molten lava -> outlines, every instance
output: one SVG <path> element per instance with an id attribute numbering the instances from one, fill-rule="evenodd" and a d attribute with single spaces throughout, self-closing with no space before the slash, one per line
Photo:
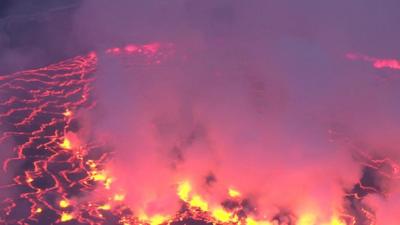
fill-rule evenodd
<path id="1" fill-rule="evenodd" d="M 387 68 L 395 70 L 400 70 L 400 60 L 392 59 L 385 59 L 377 58 L 365 55 L 350 53 L 349 53 L 345 55 L 348 59 L 355 60 L 360 60 L 368 62 L 371 62 L 373 67 L 377 69 Z"/>
<path id="2" fill-rule="evenodd" d="M 3 162 L 3 169 L 10 178 L 7 184 L 2 186 L 2 193 L 8 193 L 3 197 L 0 215 L 0 223 L 7 224 L 146 224 L 152 225 L 169 224 L 175 225 L 188 224 L 293 225 L 349 225 L 374 224 L 374 212 L 362 201 L 367 195 L 385 192 L 378 184 L 369 182 L 365 177 L 370 176 L 388 179 L 400 179 L 399 165 L 389 158 L 378 158 L 363 154 L 359 156 L 365 165 L 363 176 L 358 184 L 343 197 L 343 209 L 332 209 L 331 218 L 324 220 L 320 218 L 317 211 L 307 211 L 299 215 L 294 215 L 290 212 L 278 212 L 274 217 L 267 217 L 250 204 L 245 195 L 235 188 L 226 186 L 226 200 L 222 202 L 214 202 L 196 191 L 191 182 L 183 178 L 177 184 L 176 196 L 181 205 L 181 210 L 172 215 L 158 214 L 150 214 L 144 210 L 140 212 L 132 211 L 124 202 L 127 194 L 113 189 L 113 181 L 118 174 L 112 174 L 107 170 L 106 162 L 110 155 L 100 140 L 81 140 L 77 135 L 79 129 L 78 120 L 80 112 L 96 108 L 96 100 L 92 94 L 98 56 L 95 52 L 84 56 L 80 56 L 41 68 L 23 71 L 12 74 L 0 76 L 1 100 L 0 124 L 2 128 L 0 143 L 13 145 L 12 155 Z M 106 50 L 106 54 L 124 58 L 133 55 L 142 57 L 144 64 L 161 64 L 164 57 L 162 43 L 152 43 L 145 45 L 130 45 L 120 48 L 111 48 Z M 350 56 L 373 62 L 376 68 L 388 67 L 394 69 L 400 69 L 398 61 L 386 61 L 368 57 Z M 85 198 L 92 192 L 104 189 L 108 196 L 102 199 Z"/>

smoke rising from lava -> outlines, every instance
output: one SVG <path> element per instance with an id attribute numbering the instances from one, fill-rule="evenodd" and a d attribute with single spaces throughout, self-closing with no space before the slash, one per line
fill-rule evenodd
<path id="1" fill-rule="evenodd" d="M 69 128 L 60 147 L 71 150 L 95 140 L 106 144 L 112 157 L 103 172 L 89 174 L 93 180 L 104 181 L 106 189 L 119 193 L 136 215 L 174 214 L 182 209 L 182 201 L 187 202 L 184 191 L 177 196 L 177 190 L 189 183 L 197 197 L 196 207 L 205 208 L 202 200 L 207 201 L 209 208 L 235 208 L 236 201 L 231 201 L 233 195 L 241 195 L 243 212 L 255 218 L 295 225 L 324 224 L 332 218 L 345 218 L 348 225 L 376 224 L 394 225 L 399 220 L 396 209 L 399 204 L 399 138 L 399 84 L 397 78 L 386 82 L 374 78 L 388 75 L 388 71 L 357 63 L 345 57 L 347 53 L 358 52 L 375 57 L 357 57 L 372 62 L 382 59 L 398 59 L 400 32 L 393 30 L 399 18 L 399 3 L 393 0 L 384 3 L 336 1 L 329 4 L 316 1 L 304 3 L 260 1 L 249 2 L 235 1 L 148 1 L 144 2 L 123 0 L 116 2 L 95 0 L 83 2 L 74 15 L 75 25 L 69 31 L 73 33 L 69 45 L 97 51 L 87 58 L 96 60 L 95 85 L 93 91 L 97 106 L 93 111 L 74 111 L 72 117 L 64 112 L 63 116 L 80 120 L 79 129 Z M 82 89 L 83 95 L 87 95 L 91 89 L 91 78 L 82 82 L 88 89 Z M 10 65 L 11 54 L 0 63 Z M 76 215 L 65 214 L 66 222 Z M 103 193 L 96 191 L 91 194 L 96 198 Z M 107 210 L 112 207 L 106 204 L 99 206 Z M 85 200 L 77 198 L 70 201 L 77 203 Z M 80 70 L 86 70 L 84 59 Z"/>
<path id="2" fill-rule="evenodd" d="M 172 214 L 179 206 L 175 194 L 176 185 L 183 180 L 191 180 L 197 190 L 213 202 L 223 202 L 225 187 L 236 187 L 257 207 L 257 213 L 271 217 L 283 208 L 297 214 L 313 212 L 325 219 L 341 210 L 345 193 L 362 177 L 363 165 L 354 155 L 359 151 L 371 152 L 379 156 L 398 159 L 399 105 L 397 100 L 400 93 L 396 83 L 384 83 L 374 80 L 375 71 L 352 64 L 343 55 L 353 49 L 392 55 L 396 52 L 388 48 L 400 34 L 383 26 L 383 33 L 372 33 L 374 29 L 365 24 L 383 24 L 397 15 L 387 3 L 385 15 L 375 14 L 373 18 L 363 10 L 355 11 L 361 5 L 342 1 L 325 6 L 317 2 L 297 5 L 283 3 L 224 1 L 218 3 L 211 1 L 172 1 L 167 4 L 151 1 L 144 3 L 126 1 L 109 4 L 104 1 L 84 4 L 77 18 L 80 30 L 91 30 L 82 36 L 98 48 L 117 43 L 158 41 L 162 43 L 173 43 L 174 52 L 162 65 L 154 64 L 138 67 L 129 67 L 119 61 L 112 61 L 106 57 L 100 63 L 96 89 L 99 100 L 100 111 L 93 119 L 96 134 L 110 142 L 116 154 L 109 167 L 121 189 L 128 193 L 127 199 L 134 208 L 146 210 L 151 213 L 167 211 Z M 397 221 L 389 219 L 395 214 L 381 216 L 378 208 L 378 221 Z M 387 40 L 377 45 L 368 45 L 374 38 Z M 344 10 L 343 19 L 335 16 L 339 10 Z M 354 18 L 354 23 L 347 23 L 348 18 Z M 368 3 L 365 7 L 373 7 L 373 3 Z"/>

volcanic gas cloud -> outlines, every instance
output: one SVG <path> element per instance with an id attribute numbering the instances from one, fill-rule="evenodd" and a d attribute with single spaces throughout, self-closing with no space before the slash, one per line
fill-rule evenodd
<path id="1" fill-rule="evenodd" d="M 365 45 L 365 33 L 373 33 L 360 17 L 373 24 L 384 24 L 395 16 L 392 4 L 384 5 L 385 15 L 377 14 L 373 19 L 362 11 L 344 10 L 342 17 L 336 17 L 350 3 L 340 1 L 323 6 L 319 4 L 298 4 L 228 1 L 173 1 L 169 4 L 152 1 L 145 3 L 127 0 L 112 4 L 106 1 L 89 1 L 80 6 L 74 17 L 77 22 L 74 32 L 81 32 L 80 42 L 94 50 L 57 63 L 0 76 L 0 137 L 2 166 L 0 223 L 5 224 L 66 224 L 181 225 L 185 224 L 292 225 L 397 225 L 400 220 L 398 210 L 400 206 L 399 97 L 398 78 L 399 62 L 391 51 L 376 50 L 387 46 L 382 42 L 380 47 Z M 380 38 L 386 38 L 388 44 L 400 34 L 383 28 Z M 374 4 L 370 3 L 364 7 L 374 9 Z M 348 23 L 348 18 L 354 18 L 355 23 Z M 316 10 L 324 13 L 311 14 Z"/>

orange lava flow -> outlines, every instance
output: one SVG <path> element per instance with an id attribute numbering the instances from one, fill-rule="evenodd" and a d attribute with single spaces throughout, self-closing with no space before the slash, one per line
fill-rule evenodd
<path id="1" fill-rule="evenodd" d="M 319 220 L 316 212 L 306 212 L 301 215 L 282 214 L 271 218 L 266 218 L 260 213 L 256 215 L 241 192 L 233 187 L 226 187 L 226 201 L 222 203 L 211 202 L 204 196 L 195 192 L 190 181 L 183 180 L 177 184 L 176 194 L 182 206 L 180 211 L 173 215 L 154 214 L 149 216 L 146 212 L 133 212 L 124 202 L 127 193 L 114 192 L 112 188 L 114 178 L 104 165 L 111 156 L 100 141 L 92 140 L 87 143 L 77 137 L 79 113 L 84 110 L 93 110 L 96 106 L 96 100 L 92 93 L 98 59 L 98 54 L 93 52 L 41 68 L 28 70 L 0 76 L 0 120 L 1 130 L 0 143 L 4 149 L 11 149 L 10 156 L 3 161 L 3 177 L 10 177 L 1 187 L 0 224 L 30 224 L 34 225 L 53 224 L 147 224 L 151 225 L 168 224 L 176 225 L 187 224 L 209 225 L 214 224 L 269 225 L 357 225 L 355 213 L 363 213 L 367 225 L 373 225 L 373 214 L 366 207 L 345 209 L 333 213 L 332 217 L 323 221 Z M 143 45 L 130 45 L 120 48 L 113 48 L 106 50 L 106 54 L 125 57 L 130 54 L 145 56 L 143 63 L 162 64 L 159 53 L 162 46 L 158 43 Z M 374 170 L 384 177 L 399 179 L 400 167 L 389 159 L 376 159 L 366 155 L 361 155 L 367 168 Z M 343 198 L 355 206 L 367 193 L 378 192 L 373 186 L 360 182 Z M 84 196 L 98 189 L 110 190 L 106 199 L 89 200 Z M 396 63 L 391 68 L 400 69 Z"/>

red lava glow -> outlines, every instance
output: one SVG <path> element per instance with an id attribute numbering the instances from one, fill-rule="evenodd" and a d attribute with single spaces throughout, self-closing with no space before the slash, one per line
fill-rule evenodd
<path id="1" fill-rule="evenodd" d="M 343 208 L 333 209 L 328 218 L 320 218 L 318 209 L 305 211 L 297 215 L 285 209 L 269 218 L 256 209 L 239 189 L 228 185 L 224 190 L 225 202 L 215 202 L 196 190 L 195 184 L 183 177 L 176 185 L 176 196 L 182 208 L 176 214 L 150 213 L 144 211 L 133 211 L 124 202 L 128 193 L 113 188 L 113 183 L 118 174 L 110 174 L 106 165 L 112 154 L 104 146 L 101 140 L 82 140 L 77 134 L 79 117 L 82 112 L 94 110 L 96 106 L 96 98 L 92 94 L 99 54 L 93 52 L 41 68 L 28 70 L 6 75 L 0 76 L 1 105 L 0 118 L 1 129 L 0 143 L 5 146 L 13 146 L 12 155 L 3 162 L 4 175 L 11 178 L 1 188 L 3 197 L 1 201 L 0 220 L 2 224 L 124 224 L 147 224 L 151 225 L 168 224 L 176 225 L 189 224 L 292 225 L 375 225 L 374 212 L 362 201 L 367 195 L 385 192 L 379 184 L 368 181 L 367 177 L 374 177 L 391 180 L 400 178 L 400 166 L 394 160 L 372 156 L 361 151 L 358 156 L 365 168 L 361 179 L 343 198 Z M 129 61 L 129 54 L 142 58 L 143 64 L 162 64 L 163 56 L 163 45 L 158 42 L 144 45 L 130 45 L 107 49 L 104 53 Z M 381 60 L 365 56 L 350 54 L 349 58 L 373 62 L 374 67 L 383 68 L 400 69 L 399 60 Z M 106 197 L 95 199 L 86 196 L 97 191 L 103 193 Z"/>
<path id="2" fill-rule="evenodd" d="M 140 54 L 144 55 L 151 56 L 155 54 L 159 51 L 160 47 L 160 44 L 158 43 L 148 43 L 150 44 L 140 45 L 129 44 L 124 47 L 116 47 L 108 49 L 106 51 L 107 54 L 119 55 L 120 54 Z"/>
<path id="3" fill-rule="evenodd" d="M 377 69 L 381 69 L 386 68 L 394 70 L 400 70 L 400 60 L 392 59 L 383 59 L 372 57 L 365 55 L 352 53 L 348 53 L 347 55 L 346 53 L 346 57 L 351 60 L 360 60 L 368 62 L 371 62 L 373 67 Z"/>

